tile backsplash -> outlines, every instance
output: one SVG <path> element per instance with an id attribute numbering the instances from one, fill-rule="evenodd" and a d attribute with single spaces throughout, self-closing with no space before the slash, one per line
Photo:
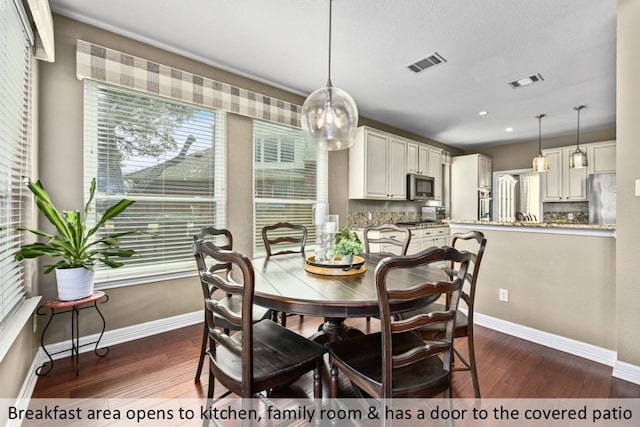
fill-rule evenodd
<path id="1" fill-rule="evenodd" d="M 421 220 L 421 208 L 425 204 L 407 201 L 386 201 L 358 200 L 350 199 L 348 209 L 348 225 L 353 228 L 361 228 L 370 225 L 415 221 Z"/>
<path id="2" fill-rule="evenodd" d="M 543 203 L 543 222 L 563 222 L 579 224 L 587 224 L 589 221 L 589 207 L 588 202 L 561 202 Z"/>

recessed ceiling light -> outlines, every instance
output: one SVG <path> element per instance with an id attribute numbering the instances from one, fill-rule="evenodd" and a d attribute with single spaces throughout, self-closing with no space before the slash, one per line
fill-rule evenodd
<path id="1" fill-rule="evenodd" d="M 542 81 L 544 80 L 542 76 L 538 72 L 538 74 L 523 78 L 512 81 L 508 83 L 508 85 L 515 89 L 521 87 L 530 85 L 537 82 Z"/>
<path id="2" fill-rule="evenodd" d="M 488 112 L 486 111 L 481 111 L 478 113 L 480 116 L 484 116 L 488 114 Z"/>
<path id="3" fill-rule="evenodd" d="M 513 132 L 514 130 L 514 128 L 512 127 L 509 127 L 505 128 L 505 131 L 508 132 Z"/>

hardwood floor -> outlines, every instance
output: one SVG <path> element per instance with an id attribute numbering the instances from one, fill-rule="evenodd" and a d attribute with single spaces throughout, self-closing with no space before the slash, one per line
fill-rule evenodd
<path id="1" fill-rule="evenodd" d="M 90 352 L 82 354 L 80 372 L 77 377 L 70 358 L 57 360 L 52 371 L 44 377 L 39 377 L 33 394 L 34 398 L 200 398 L 206 397 L 208 374 L 206 362 L 200 383 L 193 383 L 200 346 L 202 325 L 199 324 L 112 347 L 106 357 L 100 358 Z M 476 327 L 476 342 L 480 384 L 483 398 L 640 398 L 640 386 L 614 378 L 610 367 L 481 327 Z M 286 389 L 275 392 L 273 397 L 297 397 L 312 396 L 312 377 L 305 375 Z M 473 398 L 473 390 L 469 372 L 454 372 L 453 397 Z M 321 319 L 305 316 L 302 322 L 297 315 L 287 319 L 288 327 L 306 336 L 313 335 Z M 364 331 L 375 331 L 379 328 L 377 319 L 349 319 L 347 323 Z M 353 391 L 348 383 L 342 382 L 340 386 L 341 394 L 352 397 Z M 328 368 L 323 374 L 323 394 L 328 395 Z M 216 397 L 225 391 L 222 386 L 216 384 Z"/>

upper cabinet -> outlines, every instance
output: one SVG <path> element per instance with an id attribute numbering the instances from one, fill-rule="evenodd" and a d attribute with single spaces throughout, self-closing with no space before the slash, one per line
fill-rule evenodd
<path id="1" fill-rule="evenodd" d="M 438 201 L 442 201 L 443 177 L 442 150 L 430 147 L 428 147 L 428 166 L 426 175 L 434 177 L 434 200 Z"/>
<path id="2" fill-rule="evenodd" d="M 549 170 L 542 174 L 543 201 L 582 201 L 587 200 L 587 193 L 586 184 L 588 172 L 588 168 L 569 169 L 569 157 L 571 152 L 575 151 L 575 146 L 546 150 L 542 150 L 543 154 L 547 156 L 549 163 Z"/>
<path id="3" fill-rule="evenodd" d="M 586 201 L 588 197 L 587 192 L 587 178 L 589 173 L 616 172 L 616 148 L 615 141 L 602 142 L 581 145 L 587 152 L 589 163 L 588 168 L 570 169 L 569 164 L 569 157 L 576 147 L 572 146 L 543 150 L 549 161 L 549 170 L 541 175 L 542 181 L 543 202 L 571 201 Z"/>
<path id="4" fill-rule="evenodd" d="M 425 175 L 428 175 L 429 163 L 429 149 L 427 146 L 414 142 L 407 142 L 407 173 L 413 173 Z"/>
<path id="5" fill-rule="evenodd" d="M 358 199 L 406 199 L 407 144 L 405 140 L 387 133 L 366 127 L 359 127 L 354 146 L 349 149 L 349 198 Z"/>
<path id="6" fill-rule="evenodd" d="M 492 159 L 482 155 L 478 155 L 478 187 L 485 189 L 490 190 L 492 186 Z"/>
<path id="7" fill-rule="evenodd" d="M 443 173 L 442 168 L 442 150 L 386 132 L 364 126 L 358 128 L 355 144 L 349 151 L 349 199 L 369 199 L 406 200 L 406 173 L 414 173 L 434 177 L 435 184 L 434 195 L 434 200 L 442 200 Z"/>
<path id="8" fill-rule="evenodd" d="M 616 172 L 616 140 L 611 141 L 605 141 L 588 145 L 589 167 L 590 173 L 601 173 Z"/>

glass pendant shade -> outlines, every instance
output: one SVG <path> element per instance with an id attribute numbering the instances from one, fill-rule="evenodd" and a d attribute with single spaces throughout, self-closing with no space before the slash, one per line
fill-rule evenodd
<path id="1" fill-rule="evenodd" d="M 349 149 L 354 143 L 358 120 L 358 111 L 354 100 L 346 91 L 332 86 L 326 86 L 315 91 L 309 95 L 302 106 L 301 117 L 302 128 L 309 134 L 310 138 L 322 147 L 331 151 L 336 150 Z"/>
<path id="2" fill-rule="evenodd" d="M 541 154 L 540 154 L 534 158 L 532 164 L 533 162 L 533 171 L 538 173 L 541 172 L 545 172 L 549 170 L 549 166 L 548 159 L 547 157 Z"/>
<path id="3" fill-rule="evenodd" d="M 576 150 L 571 153 L 569 159 L 569 165 L 571 169 L 578 168 L 583 168 L 588 166 L 588 159 L 587 155 L 586 150 L 581 150 L 579 146 L 580 113 L 581 109 L 585 108 L 585 105 L 575 106 L 574 108 L 578 113 L 576 141 Z"/>
<path id="4" fill-rule="evenodd" d="M 537 173 L 549 171 L 549 165 L 548 158 L 542 154 L 541 145 L 541 120 L 546 114 L 541 114 L 536 116 L 538 120 L 539 130 L 539 154 L 532 160 L 533 171 Z"/>
<path id="5" fill-rule="evenodd" d="M 569 160 L 570 168 L 583 168 L 588 166 L 588 160 L 586 151 L 578 148 L 570 154 Z"/>

